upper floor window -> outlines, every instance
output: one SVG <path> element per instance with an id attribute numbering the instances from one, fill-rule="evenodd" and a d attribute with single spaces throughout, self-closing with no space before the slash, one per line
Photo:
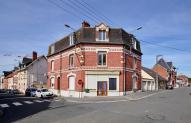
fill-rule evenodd
<path id="1" fill-rule="evenodd" d="M 54 60 L 52 60 L 51 63 L 51 71 L 54 71 Z"/>
<path id="2" fill-rule="evenodd" d="M 100 65 L 103 66 L 101 65 L 105 66 L 106 64 L 106 52 L 104 51 L 99 51 L 98 54 L 98 65 Z"/>
<path id="3" fill-rule="evenodd" d="M 73 54 L 69 56 L 69 67 L 74 67 L 74 55 Z"/>
<path id="4" fill-rule="evenodd" d="M 74 37 L 72 33 L 69 37 L 69 45 L 73 45 L 74 43 Z"/>
<path id="5" fill-rule="evenodd" d="M 134 58 L 133 63 L 133 69 L 136 69 L 137 67 L 137 60 L 138 59 Z"/>
<path id="6" fill-rule="evenodd" d="M 105 41 L 106 39 L 106 31 L 104 30 L 100 30 L 99 33 L 99 40 L 101 41 Z"/>

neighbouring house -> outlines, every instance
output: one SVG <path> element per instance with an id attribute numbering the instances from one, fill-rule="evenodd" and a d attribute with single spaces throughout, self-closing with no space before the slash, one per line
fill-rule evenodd
<path id="1" fill-rule="evenodd" d="M 141 89 L 141 58 L 142 54 L 141 52 L 140 43 L 133 35 L 128 33 L 124 30 L 120 28 L 111 28 L 104 23 L 102 23 L 94 27 L 90 27 L 89 23 L 84 21 L 81 28 L 73 33 L 68 35 L 62 39 L 50 45 L 48 51 L 48 87 L 54 91 L 54 93 L 63 96 L 81 97 L 88 96 L 120 96 L 124 95 L 129 92 L 136 91 Z"/>
<path id="2" fill-rule="evenodd" d="M 169 85 L 173 85 L 174 88 L 176 85 L 176 77 L 177 75 L 176 68 L 174 67 L 172 62 L 166 62 L 162 57 L 159 61 L 156 62 L 158 63 L 154 65 L 153 70 L 158 73 L 158 74 L 164 78 L 168 81 L 167 84 Z"/>
<path id="3" fill-rule="evenodd" d="M 144 71 L 145 72 L 151 76 L 151 77 L 155 79 L 155 85 L 156 89 L 155 87 L 156 90 L 161 89 L 166 89 L 166 86 L 168 81 L 164 78 L 158 74 L 158 84 L 157 82 L 157 78 L 156 80 L 157 74 L 157 73 L 151 69 L 150 69 L 146 67 L 142 67 L 142 71 L 143 69 Z"/>
<path id="4" fill-rule="evenodd" d="M 30 87 L 46 87 L 47 79 L 47 58 L 44 56 L 37 57 L 37 53 L 35 52 L 33 52 L 33 54 L 32 58 L 28 58 L 24 57 L 21 64 L 19 65 L 19 69 L 15 72 L 17 72 L 16 78 L 15 76 L 15 81 L 17 82 L 17 86 L 20 91 L 24 93 L 27 88 Z"/>
<path id="5" fill-rule="evenodd" d="M 3 75 L 4 73 L 3 77 L 4 76 L 2 80 L 2 88 L 4 89 L 8 89 L 8 84 L 9 86 L 8 80 L 8 76 L 14 71 L 3 71 Z"/>
<path id="6" fill-rule="evenodd" d="M 177 80 L 176 81 L 177 87 L 179 87 L 188 86 L 189 82 L 188 77 L 185 75 L 181 74 L 177 76 Z"/>
<path id="7" fill-rule="evenodd" d="M 4 75 L 1 75 L 0 78 L 0 89 L 3 89 L 3 83 Z"/>
<path id="8" fill-rule="evenodd" d="M 156 85 L 155 79 L 156 78 L 154 78 L 145 71 L 144 70 L 142 67 L 141 71 L 142 81 L 141 88 L 142 86 L 142 91 L 154 91 L 158 90 L 157 83 Z"/>

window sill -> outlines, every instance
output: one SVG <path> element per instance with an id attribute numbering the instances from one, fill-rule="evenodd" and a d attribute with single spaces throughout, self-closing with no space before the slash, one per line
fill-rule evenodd
<path id="1" fill-rule="evenodd" d="M 107 68 L 109 66 L 105 65 L 99 65 L 96 67 L 101 68 Z"/>

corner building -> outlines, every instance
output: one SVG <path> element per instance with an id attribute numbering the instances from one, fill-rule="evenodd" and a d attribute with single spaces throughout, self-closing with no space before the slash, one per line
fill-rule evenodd
<path id="1" fill-rule="evenodd" d="M 48 86 L 55 94 L 68 97 L 74 97 L 97 96 L 122 96 L 130 92 L 136 91 L 141 89 L 141 57 L 142 55 L 140 47 L 140 42 L 132 35 L 126 32 L 120 28 L 110 28 L 107 24 L 102 23 L 94 27 L 90 27 L 89 23 L 84 21 L 81 28 L 73 33 L 72 33 L 60 40 L 50 45 L 48 51 Z"/>

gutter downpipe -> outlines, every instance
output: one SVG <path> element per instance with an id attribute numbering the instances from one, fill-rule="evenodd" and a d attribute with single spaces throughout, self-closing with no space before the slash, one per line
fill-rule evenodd
<path id="1" fill-rule="evenodd" d="M 123 81 L 124 81 L 123 85 L 124 87 L 123 88 L 124 92 L 123 95 L 126 96 L 126 56 L 125 51 L 126 53 L 125 49 L 125 45 L 124 47 L 123 56 L 124 60 L 123 64 L 124 70 L 123 78 L 124 76 Z"/>

